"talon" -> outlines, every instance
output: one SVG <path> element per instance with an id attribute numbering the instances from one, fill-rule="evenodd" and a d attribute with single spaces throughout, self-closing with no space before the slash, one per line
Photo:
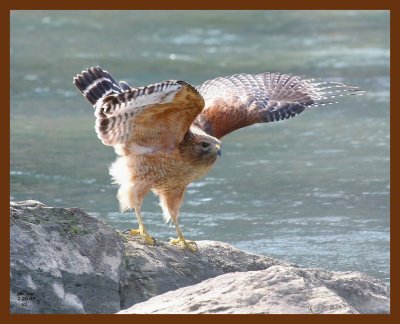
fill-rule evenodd
<path id="1" fill-rule="evenodd" d="M 154 246 L 156 245 L 156 240 L 152 237 L 149 235 L 148 235 L 143 238 L 145 238 L 145 242 L 149 245 Z"/>
<path id="2" fill-rule="evenodd" d="M 143 235 L 145 233 L 140 233 L 142 232 L 138 229 L 130 229 L 128 233 L 133 236 L 139 235 Z"/>
<path id="3" fill-rule="evenodd" d="M 155 245 L 155 239 L 149 235 L 145 229 L 144 228 L 140 228 L 138 229 L 132 229 L 124 231 L 124 233 L 127 232 L 131 235 L 134 236 L 140 235 L 141 236 L 144 238 L 146 244 L 153 246 Z"/>
<path id="4" fill-rule="evenodd" d="M 174 245 L 179 245 L 184 249 L 186 249 L 194 253 L 198 251 L 197 245 L 195 241 L 192 241 L 186 240 L 183 238 L 179 238 L 175 239 L 171 239 L 169 242 Z"/>

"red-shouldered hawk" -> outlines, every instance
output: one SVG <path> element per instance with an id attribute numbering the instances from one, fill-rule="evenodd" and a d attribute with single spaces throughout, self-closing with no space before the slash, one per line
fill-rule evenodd
<path id="1" fill-rule="evenodd" d="M 122 210 L 134 209 L 139 225 L 138 229 L 130 230 L 131 235 L 141 235 L 148 244 L 154 244 L 154 240 L 146 231 L 140 211 L 143 200 L 150 190 L 159 196 L 161 206 L 166 221 L 172 221 L 175 225 L 178 238 L 171 240 L 171 244 L 177 244 L 192 251 L 196 251 L 196 243 L 185 239 L 178 225 L 179 212 L 187 185 L 200 178 L 210 171 L 221 151 L 221 138 L 234 130 L 257 123 L 270 122 L 290 118 L 313 106 L 331 104 L 331 99 L 343 95 L 352 95 L 362 93 L 358 88 L 335 82 L 316 82 L 287 74 L 271 73 L 263 73 L 255 75 L 239 74 L 209 80 L 196 88 L 183 81 L 170 80 L 142 87 L 131 87 L 124 81 L 117 83 L 108 72 L 98 67 L 93 67 L 74 77 L 74 83 L 94 107 L 96 119 L 95 130 L 103 144 L 114 147 L 119 156 L 110 168 L 110 173 L 116 183 L 120 185 L 117 196 Z"/>

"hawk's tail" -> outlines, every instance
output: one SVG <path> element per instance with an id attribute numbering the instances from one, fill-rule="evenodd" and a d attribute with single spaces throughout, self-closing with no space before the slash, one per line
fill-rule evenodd
<path id="1" fill-rule="evenodd" d="M 107 71 L 103 70 L 99 67 L 92 67 L 73 78 L 73 82 L 81 92 L 94 107 L 98 101 L 104 97 L 110 94 L 115 94 L 122 93 L 123 89 L 120 88 L 117 83 Z"/>

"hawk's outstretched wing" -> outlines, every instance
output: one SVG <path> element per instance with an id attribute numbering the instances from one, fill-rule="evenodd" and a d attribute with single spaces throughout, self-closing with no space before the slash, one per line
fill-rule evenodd
<path id="1" fill-rule="evenodd" d="M 120 88 L 115 81 L 107 72 L 97 68 L 91 68 L 74 78 L 74 83 L 92 104 L 95 108 L 96 124 L 95 128 L 98 136 L 105 145 L 129 144 L 133 151 L 148 152 L 154 149 L 172 150 L 180 143 L 194 120 L 204 107 L 204 100 L 197 90 L 185 82 L 172 80 L 150 85 L 145 87 L 131 88 L 126 84 L 122 83 Z"/>
<path id="2" fill-rule="evenodd" d="M 358 94 L 360 90 L 355 87 L 348 86 L 338 82 L 315 82 L 295 76 L 284 74 L 266 72 L 261 74 L 254 75 L 246 74 L 237 74 L 226 77 L 219 77 L 205 82 L 196 88 L 205 99 L 205 107 L 199 116 L 195 119 L 195 124 L 211 135 L 220 138 L 237 129 L 257 123 L 277 121 L 289 118 L 301 113 L 307 107 L 324 105 L 333 103 L 330 99 L 344 95 Z"/>

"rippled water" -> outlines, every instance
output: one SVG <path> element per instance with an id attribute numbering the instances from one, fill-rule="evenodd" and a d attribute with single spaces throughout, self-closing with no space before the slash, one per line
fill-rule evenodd
<path id="1" fill-rule="evenodd" d="M 289 72 L 329 80 L 344 81 L 367 90 L 363 97 L 343 98 L 338 105 L 310 110 L 291 120 L 245 128 L 224 138 L 222 156 L 211 173 L 201 180 L 190 185 L 181 214 L 182 227 L 187 237 L 195 240 L 208 239 L 227 241 L 242 249 L 261 254 L 277 257 L 303 265 L 338 270 L 359 270 L 389 282 L 389 199 L 390 195 L 389 74 L 389 12 L 365 11 L 338 11 L 176 12 L 98 11 L 80 12 L 27 11 L 11 13 L 11 200 L 36 199 L 53 206 L 80 206 L 120 230 L 134 225 L 133 213 L 120 214 L 115 196 L 117 188 L 110 184 L 107 168 L 114 159 L 113 149 L 102 145 L 95 136 L 93 110 L 72 85 L 72 77 L 83 69 L 96 64 L 106 68 L 118 79 L 124 79 L 135 85 L 142 85 L 167 79 L 181 79 L 197 84 L 216 76 L 243 72 L 256 73 L 267 71 Z M 149 230 L 156 238 L 165 239 L 175 235 L 174 229 L 163 223 L 157 200 L 149 194 L 142 209 Z"/>

